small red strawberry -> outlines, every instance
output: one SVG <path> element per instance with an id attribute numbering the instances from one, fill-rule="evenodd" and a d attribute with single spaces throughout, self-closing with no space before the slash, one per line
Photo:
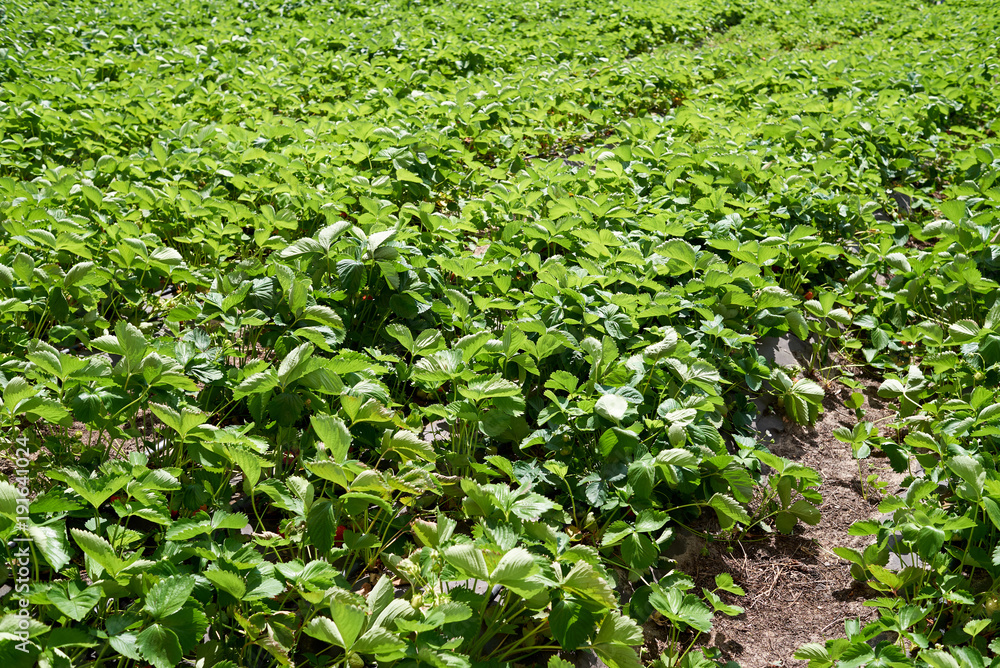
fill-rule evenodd
<path id="1" fill-rule="evenodd" d="M 339 525 L 336 531 L 334 545 L 338 547 L 342 546 L 343 542 L 343 538 L 344 532 L 346 527 L 343 525 Z"/>

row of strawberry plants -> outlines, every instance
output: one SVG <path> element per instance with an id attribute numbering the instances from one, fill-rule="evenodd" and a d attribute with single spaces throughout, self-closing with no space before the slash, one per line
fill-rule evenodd
<path id="1" fill-rule="evenodd" d="M 663 567 L 660 554 L 678 529 L 707 511 L 725 536 L 818 522 L 818 478 L 813 470 L 779 459 L 754 442 L 749 399 L 769 380 L 791 418 L 809 424 L 817 419 L 823 389 L 768 365 L 753 345 L 765 335 L 790 332 L 852 351 L 879 370 L 907 366 L 909 347 L 896 335 L 946 308 L 993 308 L 988 205 L 995 171 L 982 131 L 962 126 L 996 111 L 987 81 L 996 75 L 975 54 L 996 47 L 988 17 L 948 5 L 874 3 L 858 10 L 798 7 L 784 18 L 764 3 L 731 8 L 705 4 L 702 15 L 674 17 L 660 48 L 644 54 L 627 29 L 565 51 L 566 44 L 537 45 L 537 25 L 508 30 L 519 9 L 491 5 L 485 65 L 427 65 L 438 39 L 477 34 L 458 4 L 443 6 L 444 20 L 396 6 L 348 7 L 337 18 L 370 20 L 372 41 L 333 42 L 345 34 L 324 5 L 215 7 L 224 20 L 215 24 L 163 16 L 154 20 L 135 2 L 135 14 L 112 19 L 80 7 L 79 22 L 47 23 L 43 9 L 16 17 L 22 34 L 4 53 L 2 255 L 4 420 L 9 429 L 30 425 L 37 481 L 28 522 L 19 525 L 17 488 L 0 485 L 6 538 L 28 534 L 36 550 L 30 653 L 18 653 L 16 616 L 4 617 L 0 650 L 6 659 L 92 666 L 143 660 L 158 667 L 203 659 L 206 666 L 363 660 L 433 665 L 494 661 L 507 664 L 588 646 L 611 666 L 635 666 L 639 627 L 655 610 L 679 631 L 709 630 L 712 612 L 737 614 L 717 593 L 741 591 L 723 576 L 716 590 L 694 593 L 694 581 L 675 572 L 642 587 L 624 611 L 611 585 Z M 953 227 L 876 219 L 886 187 L 911 197 L 915 220 L 925 224 L 943 206 Z M 818 51 L 798 31 L 799 22 L 840 17 L 827 35 L 849 42 Z M 880 569 L 890 526 L 873 554 L 856 557 L 859 577 L 885 586 Z M 936 620 L 966 619 L 992 589 L 961 588 L 963 606 Z M 815 661 L 857 652 L 871 629 L 816 652 Z M 566 35 L 589 35 L 587 7 L 566 8 Z M 898 26 L 925 26 L 930 12 L 941 25 L 963 25 L 960 38 L 923 28 L 911 35 Z M 948 229 L 937 253 L 923 255 L 906 245 Z M 385 26 L 397 16 L 427 26 L 403 39 Z M 671 42 L 731 27 L 718 41 L 702 48 Z M 986 426 L 995 417 L 984 394 L 964 399 Z M 932 197 L 943 183 L 967 181 L 941 206 Z M 897 274 L 927 283 L 873 285 L 875 275 Z M 981 256 L 953 257 L 956 242 L 968 253 L 971 223 Z M 774 24 L 798 36 L 791 43 L 769 33 Z M 614 59 L 595 61 L 590 47 L 608 47 Z M 898 462 L 910 452 L 878 439 Z M 670 666 L 684 653 L 678 645 L 661 659 Z M 970 529 L 954 517 L 941 533 Z M 179 38 L 150 40 L 154 26 Z M 938 535 L 918 548 L 930 560 Z M 989 637 L 992 620 L 966 636 Z"/>

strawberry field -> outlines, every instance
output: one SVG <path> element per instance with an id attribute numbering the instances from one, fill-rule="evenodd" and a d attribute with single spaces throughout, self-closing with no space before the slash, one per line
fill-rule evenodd
<path id="1" fill-rule="evenodd" d="M 1000 9 L 990 0 L 692 0 L 688 2 L 237 0 L 11 3 L 0 4 L 0 655 L 4 668 L 382 666 L 569 668 L 584 659 L 614 668 L 736 666 L 712 634 L 713 623 L 744 614 L 746 591 L 733 573 L 715 572 L 709 587 L 670 557 L 682 537 L 698 537 L 703 557 L 791 539 L 839 510 L 823 501 L 830 487 L 816 468 L 773 452 L 758 423 L 769 412 L 800 434 L 837 438 L 858 462 L 854 483 L 873 513 L 847 519 L 865 547 L 830 546 L 873 614 L 820 628 L 783 665 L 965 667 L 1000 666 L 1000 98 Z M 762 354 L 762 341 L 779 339 L 807 351 L 790 364 Z M 852 419 L 824 433 L 823 415 L 836 408 Z M 868 400 L 884 402 L 887 417 L 871 417 Z"/>

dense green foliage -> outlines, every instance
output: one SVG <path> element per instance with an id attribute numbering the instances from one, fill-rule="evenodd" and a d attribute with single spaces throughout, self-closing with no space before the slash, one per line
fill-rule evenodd
<path id="1" fill-rule="evenodd" d="M 714 665 L 712 649 L 689 651 L 717 614 L 738 614 L 740 589 L 727 575 L 705 590 L 660 557 L 679 529 L 696 523 L 724 541 L 820 521 L 817 472 L 774 455 L 755 440 L 753 396 L 775 393 L 791 421 L 815 424 L 829 383 L 873 374 L 898 410 L 894 423 L 837 431 L 861 459 L 878 450 L 907 475 L 905 495 L 881 502 L 891 519 L 858 522 L 852 531 L 874 537 L 865 553 L 841 549 L 855 576 L 879 592 L 880 621 L 799 652 L 812 665 L 987 666 L 1000 628 L 1000 303 L 998 299 L 1000 18 L 993 2 L 697 0 L 683 3 L 483 0 L 359 2 L 70 2 L 0 6 L 0 419 L 13 466 L 30 452 L 30 474 L 0 481 L 0 532 L 7 584 L 16 582 L 18 538 L 31 538 L 30 620 L 25 644 L 13 594 L 0 621 L 3 666 L 116 666 L 427 665 L 445 668 L 564 662 L 555 651 L 590 647 L 610 667 Z M 807 368 L 777 368 L 756 352 L 759 338 L 790 333 L 815 343 Z M 653 614 L 671 626 L 674 645 L 660 657 L 639 654 L 643 625 Z M 890 549 L 918 554 L 924 567 L 886 570 Z M 637 590 L 624 607 L 614 586 L 625 579 Z M 19 487 L 30 487 L 30 513 L 21 512 Z"/>

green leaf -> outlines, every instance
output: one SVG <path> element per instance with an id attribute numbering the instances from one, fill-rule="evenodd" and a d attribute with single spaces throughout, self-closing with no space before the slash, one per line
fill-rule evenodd
<path id="1" fill-rule="evenodd" d="M 981 422 L 984 422 L 1000 416 L 1000 403 L 996 403 L 983 407 L 980 411 L 977 419 Z"/>
<path id="2" fill-rule="evenodd" d="M 624 417 L 628 409 L 628 403 L 624 398 L 617 395 L 609 394 L 605 394 L 598 399 L 595 405 L 595 412 L 602 417 L 617 423 Z"/>
<path id="3" fill-rule="evenodd" d="M 703 588 L 702 591 L 705 598 L 711 605 L 714 612 L 724 614 L 728 616 L 735 616 L 746 612 L 742 607 L 725 603 L 718 595 L 713 592 Z"/>
<path id="4" fill-rule="evenodd" d="M 338 523 L 336 506 L 330 500 L 320 500 L 312 505 L 309 510 L 306 522 L 307 536 L 312 543 L 320 552 L 325 553 L 330 551 L 334 545 Z"/>
<path id="5" fill-rule="evenodd" d="M 796 516 L 790 512 L 786 511 L 779 511 L 775 516 L 775 525 L 779 532 L 786 535 L 791 534 L 798 520 Z"/>
<path id="6" fill-rule="evenodd" d="M 634 528 L 626 522 L 618 520 L 614 522 L 605 529 L 602 539 L 601 547 L 609 547 L 618 544 L 628 536 L 635 532 Z"/>
<path id="7" fill-rule="evenodd" d="M 287 246 L 278 253 L 278 257 L 282 259 L 288 259 L 311 254 L 321 254 L 324 250 L 320 243 L 311 238 L 305 237 L 297 240 Z"/>
<path id="8" fill-rule="evenodd" d="M 22 253 L 18 253 L 12 264 L 14 272 L 21 281 L 23 283 L 29 286 L 33 283 L 33 273 L 35 266 L 34 260 L 26 254 Z"/>
<path id="9" fill-rule="evenodd" d="M 957 224 L 961 222 L 965 215 L 967 210 L 967 202 L 959 200 L 947 200 L 936 204 L 950 221 Z"/>
<path id="10" fill-rule="evenodd" d="M 838 427 L 833 430 L 832 434 L 836 439 L 849 444 L 854 442 L 854 432 L 850 428 L 844 427 Z"/>
<path id="11" fill-rule="evenodd" d="M 95 266 L 95 262 L 85 261 L 75 265 L 68 270 L 63 281 L 63 287 L 68 289 L 85 278 Z"/>
<path id="12" fill-rule="evenodd" d="M 317 435 L 329 451 L 330 457 L 334 462 L 342 464 L 347 461 L 349 450 L 352 440 L 350 432 L 345 423 L 340 418 L 329 415 L 315 414 L 310 417 L 310 422 Z"/>
<path id="13" fill-rule="evenodd" d="M 784 314 L 790 331 L 801 340 L 807 340 L 809 337 L 809 327 L 807 322 L 801 312 L 797 310 L 790 310 Z"/>
<path id="14" fill-rule="evenodd" d="M 971 320 L 962 320 L 952 324 L 948 328 L 952 340 L 957 343 L 963 343 L 975 339 L 980 333 L 980 328 L 978 324 Z"/>
<path id="15" fill-rule="evenodd" d="M 965 623 L 963 627 L 963 631 L 970 636 L 975 636 L 985 629 L 991 624 L 991 620 L 987 619 L 974 619 Z"/>
<path id="16" fill-rule="evenodd" d="M 805 499 L 800 499 L 792 504 L 788 510 L 800 520 L 810 525 L 817 525 L 821 519 L 821 514 L 819 510 Z"/>
<path id="17" fill-rule="evenodd" d="M 433 329 L 429 329 L 421 332 L 413 342 L 414 349 L 413 350 L 414 354 L 428 355 L 444 347 L 443 336 L 440 331 Z"/>
<path id="18" fill-rule="evenodd" d="M 336 330 L 344 330 L 344 323 L 334 310 L 328 307 L 316 305 L 306 307 L 301 318 L 312 320 L 330 328 Z"/>
<path id="19" fill-rule="evenodd" d="M 112 576 L 116 576 L 124 567 L 124 562 L 118 558 L 110 544 L 102 538 L 94 534 L 84 530 L 73 528 L 70 531 L 76 543 L 85 553 L 105 570 L 109 572 Z"/>
<path id="20" fill-rule="evenodd" d="M 666 450 L 661 450 L 656 457 L 656 462 L 658 466 L 675 466 L 691 468 L 697 468 L 699 461 L 697 457 L 690 451 L 683 448 L 674 448 Z"/>
<path id="21" fill-rule="evenodd" d="M 360 290 L 361 286 L 365 279 L 367 271 L 364 264 L 356 260 L 350 259 L 345 259 L 337 261 L 336 266 L 337 274 L 342 286 L 348 293 L 355 294 Z"/>
<path id="22" fill-rule="evenodd" d="M 153 624 L 136 636 L 136 646 L 144 659 L 157 668 L 172 668 L 181 662 L 183 654 L 179 639 L 173 631 L 160 624 Z"/>
<path id="23" fill-rule="evenodd" d="M 303 310 L 306 306 L 311 286 L 310 279 L 303 277 L 295 279 L 286 293 L 286 299 L 291 313 L 304 316 Z M 223 306 L 225 310 L 227 304 L 224 302 Z"/>
<path id="24" fill-rule="evenodd" d="M 378 506 L 385 511 L 387 515 L 392 516 L 392 506 L 384 499 L 376 495 L 362 492 L 351 492 L 342 493 L 340 497 L 344 501 L 352 499 L 360 500 L 366 502 L 366 505 L 374 505 Z"/>
<path id="25" fill-rule="evenodd" d="M 165 533 L 165 539 L 172 541 L 187 541 L 197 536 L 211 533 L 213 528 L 210 519 L 186 518 L 182 518 L 172 523 L 167 529 Z"/>
<path id="26" fill-rule="evenodd" d="M 411 378 L 415 381 L 427 384 L 428 389 L 433 389 L 441 384 L 454 379 L 460 377 L 465 366 L 463 362 L 463 351 L 458 349 L 452 350 L 441 350 L 417 361 L 414 366 Z"/>
<path id="27" fill-rule="evenodd" d="M 237 575 L 228 571 L 224 571 L 217 568 L 210 568 L 201 573 L 219 590 L 225 592 L 232 596 L 238 600 L 242 599 L 246 592 L 246 583 Z"/>
<path id="28" fill-rule="evenodd" d="M 946 539 L 946 535 L 943 530 L 933 526 L 923 526 L 918 530 L 916 539 L 914 543 L 920 556 L 927 560 L 931 559 L 940 552 Z"/>
<path id="29" fill-rule="evenodd" d="M 593 647 L 595 652 L 601 660 L 610 668 L 643 668 L 635 651 L 629 647 L 617 644 L 600 644 Z"/>
<path id="30" fill-rule="evenodd" d="M 828 650 L 823 645 L 816 643 L 808 643 L 803 645 L 794 653 L 793 658 L 797 660 L 812 661 L 830 661 Z"/>
<path id="31" fill-rule="evenodd" d="M 609 583 L 589 564 L 583 561 L 578 561 L 573 567 L 560 584 L 561 589 L 571 594 L 600 604 L 608 608 L 614 608 L 617 604 L 617 598 Z"/>
<path id="32" fill-rule="evenodd" d="M 867 569 L 871 572 L 875 579 L 894 590 L 898 590 L 903 585 L 903 581 L 899 576 L 885 568 L 876 564 L 869 564 Z"/>
<path id="33" fill-rule="evenodd" d="M 261 573 L 259 567 L 255 567 L 247 574 L 247 592 L 244 596 L 244 601 L 257 601 L 272 598 L 280 594 L 283 590 L 283 586 L 276 578 L 267 576 Z"/>
<path id="34" fill-rule="evenodd" d="M 439 543 L 437 529 L 437 525 L 417 518 L 410 523 L 410 528 L 412 533 L 418 544 L 422 546 L 437 547 Z"/>
<path id="35" fill-rule="evenodd" d="M 918 654 L 919 658 L 926 662 L 932 668 L 960 668 L 960 664 L 945 650 L 923 650 Z"/>
<path id="36" fill-rule="evenodd" d="M 671 239 L 655 249 L 659 254 L 670 259 L 671 275 L 677 275 L 692 271 L 696 265 L 696 251 L 690 244 L 682 239 Z"/>
<path id="37" fill-rule="evenodd" d="M 82 621 L 100 600 L 102 595 L 100 585 L 94 585 L 86 587 L 83 582 L 77 580 L 64 583 L 56 583 L 47 593 L 49 599 L 60 612 L 77 621 Z"/>
<path id="38" fill-rule="evenodd" d="M 379 618 L 386 609 L 396 600 L 394 596 L 394 586 L 391 579 L 388 575 L 382 574 L 367 596 L 368 612 L 368 616 L 370 620 L 376 620 L 370 624 L 377 624 Z"/>
<path id="39" fill-rule="evenodd" d="M 896 398 L 904 394 L 906 390 L 905 386 L 897 379 L 888 379 L 881 384 L 877 392 L 880 397 L 885 398 Z"/>
<path id="40" fill-rule="evenodd" d="M 182 440 L 195 428 L 207 422 L 209 416 L 195 408 L 184 406 L 180 412 L 161 404 L 149 403 L 150 408 L 156 416 L 168 426 L 180 434 Z"/>
<path id="41" fill-rule="evenodd" d="M 27 533 L 54 571 L 61 571 L 71 560 L 70 546 L 66 535 L 65 520 L 52 526 L 41 526 L 29 522 L 27 526 Z"/>
<path id="42" fill-rule="evenodd" d="M 897 270 L 904 273 L 908 273 L 912 271 L 911 266 L 904 254 L 900 253 L 888 253 L 885 257 L 887 264 Z"/>
<path id="43" fill-rule="evenodd" d="M 985 165 L 990 166 L 995 159 L 992 151 L 987 147 L 977 147 L 973 150 L 977 160 Z"/>
<path id="44" fill-rule="evenodd" d="M 560 337 L 550 333 L 546 333 L 540 336 L 535 346 L 535 359 L 541 360 L 557 352 L 566 345 L 566 341 Z"/>
<path id="45" fill-rule="evenodd" d="M 528 551 L 522 548 L 515 548 L 506 552 L 491 573 L 488 581 L 492 584 L 499 584 L 509 589 L 524 598 L 529 598 L 543 589 L 541 585 L 532 582 L 528 582 L 528 578 L 537 573 L 539 569 L 532 556 Z"/>
<path id="46" fill-rule="evenodd" d="M 678 343 L 678 335 L 675 329 L 671 327 L 664 330 L 663 339 L 648 346 L 642 352 L 643 356 L 646 361 L 655 362 L 670 355 L 676 350 Z"/>
<path id="47" fill-rule="evenodd" d="M 516 397 L 521 395 L 521 388 L 517 384 L 503 378 L 498 374 L 491 376 L 480 376 L 469 383 L 467 387 L 458 387 L 459 393 L 465 398 L 477 403 L 486 399 L 505 397 Z"/>
<path id="48" fill-rule="evenodd" d="M 58 401 L 44 397 L 38 396 L 34 396 L 19 403 L 13 413 L 26 415 L 32 420 L 41 419 L 54 424 L 62 423 L 70 414 Z"/>
<path id="49" fill-rule="evenodd" d="M 981 495 L 981 491 L 986 478 L 986 474 L 981 464 L 974 459 L 964 455 L 960 455 L 952 458 L 946 461 L 946 465 L 954 473 L 960 477 L 977 495 Z"/>
<path id="50" fill-rule="evenodd" d="M 740 596 L 744 596 L 745 592 L 742 588 L 735 584 L 732 576 L 728 573 L 720 573 L 715 576 L 715 580 L 716 588 Z"/>
<path id="51" fill-rule="evenodd" d="M 388 447 L 383 446 L 383 453 L 392 451 L 398 454 L 404 463 L 413 460 L 422 460 L 428 462 L 434 462 L 437 456 L 432 444 L 425 441 L 409 430 L 397 430 L 388 440 Z"/>
<path id="52" fill-rule="evenodd" d="M 215 529 L 243 529 L 249 522 L 248 517 L 242 513 L 232 513 L 222 510 L 218 510 L 213 513 L 211 521 L 211 526 Z"/>
<path id="53" fill-rule="evenodd" d="M 633 533 L 625 537 L 621 545 L 622 557 L 631 570 L 639 573 L 643 573 L 657 562 L 659 557 L 659 551 L 655 543 L 647 536 L 640 534 Z"/>
<path id="54" fill-rule="evenodd" d="M 404 325 L 397 323 L 393 323 L 385 328 L 386 333 L 396 339 L 406 350 L 412 354 L 415 352 L 415 343 L 409 328 Z"/>
<path id="55" fill-rule="evenodd" d="M 739 522 L 747 526 L 751 524 L 751 519 L 741 504 L 737 502 L 732 498 L 726 495 L 716 493 L 709 501 L 709 505 L 716 511 L 720 525 L 723 529 L 727 529 L 733 526 L 734 522 Z"/>
<path id="56" fill-rule="evenodd" d="M 237 446 L 229 448 L 229 454 L 233 461 L 243 472 L 247 484 L 253 487 L 259 482 L 260 478 L 263 460 L 256 454 L 241 447 Z"/>
<path id="57" fill-rule="evenodd" d="M 335 601 L 331 607 L 331 612 L 333 619 L 321 616 L 314 618 L 303 630 L 308 635 L 347 650 L 351 650 L 363 627 L 365 619 L 365 612 L 363 608 L 339 601 Z"/>
<path id="58" fill-rule="evenodd" d="M 608 612 L 593 642 L 595 646 L 615 644 L 624 645 L 639 645 L 643 643 L 643 633 L 641 627 L 631 618 L 613 610 Z"/>
<path id="59" fill-rule="evenodd" d="M 347 472 L 343 465 L 337 463 L 329 460 L 320 460 L 322 461 L 305 462 L 306 468 L 316 475 L 326 480 L 333 482 L 346 490 L 350 488 L 350 481 L 348 477 Z"/>
<path id="60" fill-rule="evenodd" d="M 143 610 L 157 619 L 171 615 L 180 610 L 190 597 L 195 585 L 195 577 L 185 575 L 175 575 L 163 579 L 156 583 L 147 594 Z"/>
<path id="61" fill-rule="evenodd" d="M 277 375 L 273 369 L 268 369 L 265 371 L 252 374 L 242 381 L 233 391 L 234 400 L 238 400 L 250 395 L 264 393 L 278 386 L 279 380 Z"/>
<path id="62" fill-rule="evenodd" d="M 635 530 L 639 532 L 652 532 L 657 531 L 663 527 L 669 519 L 669 514 L 665 511 L 650 509 L 644 509 L 639 512 L 634 523 Z"/>
<path id="63" fill-rule="evenodd" d="M 444 550 L 443 555 L 446 561 L 468 577 L 472 577 L 485 581 L 489 581 L 489 572 L 482 551 L 471 545 L 465 544 L 450 547 Z"/>
<path id="64" fill-rule="evenodd" d="M 825 396 L 823 389 L 816 383 L 808 379 L 798 379 L 784 392 L 785 411 L 791 419 L 800 424 L 812 426 L 817 421 L 820 407 Z"/>
<path id="65" fill-rule="evenodd" d="M 138 369 L 149 348 L 147 340 L 140 330 L 129 322 L 123 320 L 118 322 L 115 328 L 115 335 L 121 347 L 123 353 L 131 369 Z"/>
<path id="66" fill-rule="evenodd" d="M 353 644 L 353 651 L 362 654 L 382 655 L 404 650 L 408 646 L 400 637 L 384 628 L 375 627 L 368 630 Z"/>
<path id="67" fill-rule="evenodd" d="M 446 624 L 463 621 L 470 619 L 473 615 L 471 608 L 464 603 L 457 601 L 445 601 L 436 605 L 426 612 L 426 618 L 429 620 L 440 620 L 440 623 Z"/>
<path id="68" fill-rule="evenodd" d="M 288 353 L 281 363 L 277 372 L 278 384 L 283 388 L 287 388 L 288 385 L 302 377 L 307 371 L 309 360 L 313 353 L 315 346 L 311 343 L 306 342 L 298 346 Z"/>
<path id="69" fill-rule="evenodd" d="M 135 632 L 128 631 L 119 633 L 109 638 L 109 645 L 116 651 L 124 656 L 138 661 L 144 657 L 139 653 L 137 636 Z"/>
<path id="70" fill-rule="evenodd" d="M 595 630 L 596 624 L 599 618 L 597 614 L 590 611 L 578 602 L 572 599 L 564 599 L 553 606 L 548 618 L 553 636 L 564 650 L 573 650 L 586 644 Z"/>
<path id="71" fill-rule="evenodd" d="M 209 621 L 204 612 L 193 606 L 186 606 L 177 612 L 159 621 L 164 627 L 174 632 L 181 646 L 182 655 L 194 651 L 196 647 L 202 643 L 205 632 L 209 626 Z"/>
<path id="72" fill-rule="evenodd" d="M 653 607 L 665 617 L 674 622 L 691 627 L 705 633 L 710 632 L 713 618 L 712 612 L 698 597 L 691 594 L 683 594 L 677 589 L 665 589 L 655 586 L 649 600 Z"/>
<path id="73" fill-rule="evenodd" d="M 797 298 L 785 289 L 772 285 L 761 289 L 756 298 L 757 309 L 782 308 L 795 306 L 800 302 Z"/>
<path id="74" fill-rule="evenodd" d="M 1000 528 L 1000 505 L 992 499 L 987 497 L 983 497 L 981 502 L 989 518 L 996 528 Z"/>

